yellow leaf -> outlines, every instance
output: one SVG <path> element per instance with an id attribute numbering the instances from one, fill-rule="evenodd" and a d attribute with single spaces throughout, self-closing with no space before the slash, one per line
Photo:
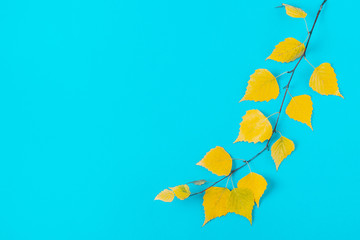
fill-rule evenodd
<path id="1" fill-rule="evenodd" d="M 207 183 L 207 181 L 203 179 L 199 180 L 189 182 L 189 184 L 193 184 L 198 186 L 205 185 L 203 184 Z"/>
<path id="2" fill-rule="evenodd" d="M 266 189 L 267 185 L 265 178 L 258 174 L 252 172 L 238 181 L 237 186 L 239 188 L 246 188 L 250 189 L 253 193 L 254 198 L 257 205 L 259 208 L 259 202 L 261 197 Z"/>
<path id="3" fill-rule="evenodd" d="M 238 136 L 235 142 L 243 141 L 256 143 L 258 142 L 262 142 L 269 139 L 271 137 L 272 131 L 272 127 L 270 123 L 266 117 L 258 110 L 250 110 L 246 112 L 247 113 L 243 116 L 243 120 L 240 124 L 240 131 Z"/>
<path id="4" fill-rule="evenodd" d="M 276 165 L 276 169 L 277 171 L 282 161 L 295 150 L 295 146 L 293 142 L 289 139 L 285 137 L 282 136 L 272 145 L 271 150 L 271 155 Z"/>
<path id="5" fill-rule="evenodd" d="M 290 102 L 286 109 L 286 114 L 291 118 L 295 120 L 306 124 L 313 130 L 311 123 L 311 117 L 313 108 L 312 105 L 311 97 L 308 95 L 298 95 L 300 96 L 293 97 Z"/>
<path id="6" fill-rule="evenodd" d="M 166 189 L 162 191 L 156 196 L 155 200 L 160 200 L 166 202 L 172 202 L 174 198 L 174 193 L 171 191 L 167 189 Z"/>
<path id="7" fill-rule="evenodd" d="M 232 212 L 238 214 L 247 218 L 250 222 L 252 225 L 252 212 L 254 204 L 254 197 L 253 193 L 250 189 L 246 188 L 235 188 L 231 191 L 228 203 L 228 208 L 229 212 Z"/>
<path id="8" fill-rule="evenodd" d="M 230 190 L 226 188 L 218 187 L 211 187 L 205 191 L 205 194 L 203 198 L 203 203 L 205 214 L 205 220 L 203 224 L 203 226 L 209 221 L 217 217 L 225 216 L 228 212 L 228 210 L 227 205 L 230 194 Z"/>
<path id="9" fill-rule="evenodd" d="M 317 92 L 323 95 L 335 95 L 344 98 L 339 91 L 338 85 L 335 72 L 331 65 L 328 63 L 323 63 L 317 67 L 312 74 L 310 80 L 309 84 L 312 89 Z"/>
<path id="10" fill-rule="evenodd" d="M 266 69 L 257 69 L 254 74 L 251 75 L 248 84 L 246 92 L 244 96 L 241 100 L 242 101 L 246 100 L 261 101 L 268 101 L 272 99 L 276 99 L 279 94 L 279 87 L 276 78 Z"/>
<path id="11" fill-rule="evenodd" d="M 204 167 L 213 173 L 219 176 L 223 175 L 227 175 L 230 174 L 232 166 L 232 159 L 230 155 L 226 152 L 224 148 L 217 146 L 209 151 L 201 161 L 196 164 Z"/>
<path id="12" fill-rule="evenodd" d="M 283 4 L 281 5 L 285 6 L 286 12 L 286 14 L 290 16 L 290 17 L 297 18 L 305 18 L 307 16 L 306 12 L 305 12 L 301 9 L 287 4 Z"/>
<path id="13" fill-rule="evenodd" d="M 305 45 L 297 40 L 293 38 L 287 38 L 282 42 L 281 42 L 277 45 L 276 46 L 272 53 L 266 60 L 269 59 L 284 63 L 285 62 L 287 63 L 295 60 L 300 57 L 301 57 L 304 52 L 305 48 Z"/>
<path id="14" fill-rule="evenodd" d="M 185 185 L 181 185 L 174 187 L 170 187 L 171 190 L 175 193 L 176 197 L 180 199 L 181 200 L 183 200 L 189 197 L 190 195 L 190 191 L 188 185 L 184 184 Z"/>

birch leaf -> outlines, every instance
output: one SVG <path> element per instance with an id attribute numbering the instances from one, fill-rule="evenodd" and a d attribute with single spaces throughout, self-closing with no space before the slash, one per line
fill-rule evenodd
<path id="1" fill-rule="evenodd" d="M 155 200 L 160 200 L 166 202 L 172 202 L 174 198 L 174 192 L 167 189 L 166 189 L 162 191 L 155 197 Z"/>
<path id="2" fill-rule="evenodd" d="M 258 207 L 259 207 L 259 202 L 261 197 L 266 189 L 267 185 L 267 183 L 264 177 L 256 173 L 251 172 L 249 174 L 238 181 L 237 186 L 239 188 L 246 188 L 250 189 L 253 193 L 254 199 Z"/>
<path id="3" fill-rule="evenodd" d="M 293 142 L 289 139 L 285 137 L 282 136 L 272 145 L 271 150 L 271 155 L 276 165 L 276 169 L 277 171 L 282 161 L 295 150 L 295 146 Z"/>
<path id="4" fill-rule="evenodd" d="M 258 110 L 250 110 L 246 112 L 247 113 L 243 116 L 243 120 L 240 124 L 240 129 L 239 134 L 235 142 L 243 141 L 256 143 L 258 142 L 262 142 L 269 139 L 271 137 L 272 131 L 272 127 L 268 119 Z"/>
<path id="5" fill-rule="evenodd" d="M 295 60 L 300 57 L 301 57 L 304 52 L 305 48 L 305 45 L 294 38 L 289 37 L 291 38 L 287 38 L 282 42 L 275 46 L 275 48 L 272 53 L 266 60 L 269 59 L 284 63 L 285 62 L 287 63 Z"/>
<path id="6" fill-rule="evenodd" d="M 232 164 L 232 159 L 230 155 L 226 152 L 224 148 L 217 146 L 209 151 L 201 161 L 197 163 L 197 165 L 205 167 L 207 169 L 218 176 L 227 175 L 231 172 Z"/>
<path id="7" fill-rule="evenodd" d="M 252 225 L 252 212 L 254 204 L 254 197 L 253 193 L 250 189 L 246 188 L 235 188 L 231 191 L 228 203 L 228 208 L 229 212 L 232 212 L 238 214 L 247 218 L 250 222 Z"/>
<path id="8" fill-rule="evenodd" d="M 296 7 L 286 4 L 281 4 L 285 7 L 286 13 L 287 15 L 294 18 L 305 18 L 307 15 L 306 11 L 305 13 L 301 8 Z"/>
<path id="9" fill-rule="evenodd" d="M 322 63 L 322 64 L 315 68 L 311 76 L 310 80 L 309 85 L 312 89 L 320 94 L 325 95 L 332 95 L 339 96 L 343 98 L 344 98 L 340 92 L 338 86 L 336 75 L 333 68 L 332 67 L 329 63 Z"/>
<path id="10" fill-rule="evenodd" d="M 286 109 L 286 114 L 291 118 L 295 120 L 306 124 L 313 130 L 311 123 L 312 110 L 313 110 L 311 98 L 309 95 L 298 95 L 300 96 L 293 97 L 290 102 Z"/>
<path id="11" fill-rule="evenodd" d="M 180 199 L 181 200 L 183 200 L 189 197 L 190 195 L 190 191 L 188 185 L 184 184 L 185 185 L 179 185 L 174 187 L 170 187 L 171 190 L 175 193 L 176 197 Z"/>
<path id="12" fill-rule="evenodd" d="M 199 180 L 189 182 L 189 184 L 193 184 L 198 186 L 205 185 L 203 184 L 207 183 L 207 181 L 203 179 Z"/>
<path id="13" fill-rule="evenodd" d="M 203 224 L 203 226 L 209 221 L 217 217 L 225 216 L 228 212 L 228 207 L 227 205 L 230 194 L 230 190 L 226 188 L 218 187 L 210 187 L 210 188 L 206 190 L 203 199 L 203 203 L 205 214 L 205 220 Z"/>
<path id="14" fill-rule="evenodd" d="M 276 79 L 271 72 L 270 72 L 266 69 L 257 69 L 254 74 L 251 75 L 248 84 L 246 92 L 244 96 L 241 100 L 242 101 L 246 100 L 261 101 L 268 101 L 272 99 L 276 99 L 279 94 L 279 87 Z"/>

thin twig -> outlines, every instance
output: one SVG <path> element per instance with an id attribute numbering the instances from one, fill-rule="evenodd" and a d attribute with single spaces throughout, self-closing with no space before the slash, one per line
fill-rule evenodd
<path id="1" fill-rule="evenodd" d="M 277 128 L 279 120 L 280 115 L 282 111 L 284 105 L 285 99 L 289 90 L 289 87 L 296 69 L 304 57 L 305 59 L 306 52 L 315 26 L 319 16 L 324 4 L 328 1 L 324 0 L 320 7 L 318 11 L 312 27 L 309 33 L 305 47 L 305 49 L 303 53 L 293 69 L 287 72 L 291 74 L 290 79 L 285 87 L 285 91 L 281 104 L 280 108 L 278 112 L 279 113 L 271 136 L 270 137 L 267 141 L 266 146 L 259 152 L 239 167 L 233 170 L 227 175 L 217 181 L 208 187 L 201 191 L 196 193 L 191 194 L 190 196 L 192 196 L 205 192 L 206 190 L 227 178 L 228 178 L 233 174 L 244 167 L 246 165 L 263 153 L 265 150 L 269 148 L 269 145 L 272 138 L 277 131 Z"/>

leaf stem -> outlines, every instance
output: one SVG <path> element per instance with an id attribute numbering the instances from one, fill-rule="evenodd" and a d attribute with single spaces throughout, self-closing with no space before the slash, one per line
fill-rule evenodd
<path id="1" fill-rule="evenodd" d="M 315 67 L 310 63 L 306 57 L 304 57 L 304 58 L 310 66 L 314 68 L 315 70 Z"/>
<path id="2" fill-rule="evenodd" d="M 290 72 L 287 71 L 285 72 L 284 72 L 275 77 L 276 79 L 281 76 Z"/>
<path id="3" fill-rule="evenodd" d="M 244 162 L 248 165 L 250 172 L 252 172 L 251 168 L 248 162 L 248 161 L 245 160 Z"/>
<path id="4" fill-rule="evenodd" d="M 279 112 L 276 112 L 267 117 L 267 119 L 271 117 L 276 114 L 279 114 Z"/>
<path id="5" fill-rule="evenodd" d="M 289 91 L 290 84 L 293 78 L 295 71 L 302 60 L 304 58 L 305 58 L 306 53 L 314 28 L 316 24 L 321 11 L 324 5 L 327 1 L 328 0 L 324 0 L 320 6 L 313 24 L 311 29 L 309 32 L 307 40 L 305 47 L 305 50 L 292 70 L 288 71 L 288 73 L 291 73 L 290 79 L 285 87 L 285 91 L 280 107 L 279 111 L 276 113 L 279 113 L 272 133 L 269 139 L 268 139 L 265 147 L 242 165 L 239 167 L 233 170 L 227 175 L 223 177 L 208 187 L 203 190 L 199 192 L 194 193 L 189 196 L 192 196 L 197 195 L 204 192 L 208 189 L 227 178 L 228 178 L 236 172 L 238 171 L 262 154 L 265 150 L 269 149 L 269 145 L 273 137 L 275 132 L 277 131 L 277 127 L 279 122 L 279 120 L 284 104 L 287 94 Z"/>
<path id="6" fill-rule="evenodd" d="M 233 189 L 235 188 L 232 176 L 230 176 L 231 181 Z"/>
<path id="7" fill-rule="evenodd" d="M 308 35 L 309 33 L 309 31 L 307 23 L 306 18 L 304 18 L 305 25 L 307 30 Z"/>

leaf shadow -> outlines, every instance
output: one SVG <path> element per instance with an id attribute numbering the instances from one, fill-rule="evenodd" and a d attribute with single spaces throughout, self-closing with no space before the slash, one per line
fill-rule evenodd
<path id="1" fill-rule="evenodd" d="M 260 200 L 259 208 L 255 203 L 253 210 L 252 217 L 252 219 L 253 225 L 256 221 L 256 217 L 257 213 L 266 199 L 269 194 L 273 191 L 274 187 L 274 185 L 276 189 L 276 185 L 275 181 L 271 180 L 273 179 L 269 177 L 266 177 L 266 180 L 268 184 L 266 189 Z M 271 188 L 271 192 L 270 190 Z"/>
<path id="2" fill-rule="evenodd" d="M 276 189 L 277 183 L 276 185 L 276 181 L 275 181 L 270 177 L 265 177 L 266 180 L 268 184 L 266 189 L 264 193 L 261 198 L 260 202 L 260 206 L 262 201 L 263 202 L 271 192 L 275 189 Z"/>

